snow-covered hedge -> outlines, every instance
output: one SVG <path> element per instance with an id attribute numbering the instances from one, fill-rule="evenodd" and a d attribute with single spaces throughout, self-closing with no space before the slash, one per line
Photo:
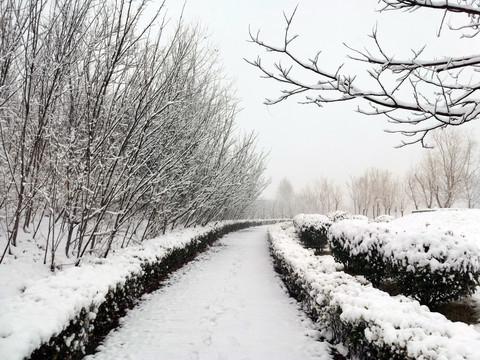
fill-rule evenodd
<path id="1" fill-rule="evenodd" d="M 352 215 L 350 212 L 346 211 L 337 210 L 328 213 L 327 216 L 330 220 L 332 222 L 337 222 L 344 219 L 348 219 L 352 217 Z"/>
<path id="2" fill-rule="evenodd" d="M 467 325 L 459 322 L 453 323 L 440 314 L 431 312 L 424 306 L 415 301 L 403 296 L 392 297 L 385 293 L 358 279 L 338 270 L 341 266 L 329 256 L 318 257 L 302 247 L 294 238 L 295 234 L 292 228 L 282 229 L 279 224 L 269 228 L 269 236 L 272 254 L 275 260 L 275 265 L 289 289 L 305 307 L 313 318 L 324 328 L 324 335 L 331 341 L 344 343 L 349 350 L 350 356 L 362 359 L 423 359 L 450 360 L 465 359 L 469 360 L 480 359 L 480 334 Z"/>
<path id="3" fill-rule="evenodd" d="M 479 283 L 480 269 L 480 250 L 477 245 L 465 237 L 439 227 L 426 225 L 412 226 L 407 228 L 398 226 L 394 222 L 388 223 L 372 223 L 350 220 L 344 220 L 332 225 L 329 230 L 329 240 L 331 250 L 336 259 L 355 272 L 364 275 L 376 285 L 385 275 L 392 279 L 404 295 L 411 296 L 423 303 L 429 305 L 444 301 L 454 300 L 464 296 L 472 294 Z"/>
<path id="4" fill-rule="evenodd" d="M 383 247 L 388 240 L 389 230 L 385 223 L 369 223 L 363 220 L 353 220 L 347 219 L 336 223 L 329 230 L 329 244 L 331 252 L 335 260 L 343 264 L 346 269 L 356 274 L 363 275 L 375 286 L 380 284 L 386 274 L 386 262 L 384 258 Z"/>
<path id="5" fill-rule="evenodd" d="M 300 238 L 306 247 L 314 249 L 316 254 L 320 254 L 324 247 L 328 246 L 328 229 L 332 223 L 327 216 L 316 214 L 300 214 L 294 217 L 293 222 L 295 228 L 298 233 Z"/>
<path id="6" fill-rule="evenodd" d="M 360 220 L 369 221 L 369 218 L 366 216 L 358 214 L 352 214 L 347 211 L 338 210 L 327 213 L 327 217 L 332 221 L 330 222 L 337 222 L 345 219 L 349 219 Z"/>
<path id="7" fill-rule="evenodd" d="M 21 295 L 0 300 L 0 360 L 40 359 L 60 359 L 77 358 L 94 347 L 96 343 L 112 328 L 115 322 L 128 308 L 132 307 L 139 296 L 156 288 L 159 282 L 170 272 L 193 258 L 198 252 L 220 237 L 229 232 L 266 223 L 261 221 L 240 221 L 238 222 L 226 222 L 197 229 L 190 229 L 144 242 L 141 246 L 125 248 L 105 259 L 96 259 L 91 263 L 85 263 L 81 266 L 64 270 L 55 275 L 38 281 L 27 288 Z"/>
<path id="8" fill-rule="evenodd" d="M 393 216 L 384 214 L 377 216 L 374 220 L 374 222 L 390 222 L 395 219 Z"/>
<path id="9" fill-rule="evenodd" d="M 480 270 L 480 251 L 478 246 L 464 237 L 434 226 L 429 226 L 405 231 L 395 230 L 384 248 L 385 257 L 389 259 L 390 274 L 396 280 L 402 293 L 409 295 L 426 304 L 431 304 L 455 299 L 472 294 L 479 284 Z"/>

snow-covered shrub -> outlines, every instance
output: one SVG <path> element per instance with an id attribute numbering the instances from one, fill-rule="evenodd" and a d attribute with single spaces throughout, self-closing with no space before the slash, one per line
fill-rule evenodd
<path id="1" fill-rule="evenodd" d="M 328 217 L 324 215 L 314 214 L 299 214 L 293 218 L 293 223 L 300 238 L 306 247 L 314 249 L 316 254 L 320 254 L 324 248 L 328 245 L 327 231 L 331 224 L 331 222 Z"/>
<path id="2" fill-rule="evenodd" d="M 390 239 L 383 249 L 384 256 L 389 262 L 390 274 L 402 293 L 418 300 L 422 303 L 428 305 L 446 301 L 455 300 L 473 293 L 479 284 L 480 268 L 480 250 L 477 245 L 466 238 L 447 230 L 432 226 L 422 226 L 405 230 L 401 230 L 392 226 Z"/>
<path id="3" fill-rule="evenodd" d="M 343 264 L 350 271 L 356 274 L 363 275 L 375 286 L 378 286 L 386 275 L 386 266 L 382 250 L 382 247 L 388 239 L 389 229 L 384 224 L 378 223 L 369 223 L 364 220 L 352 220 L 346 219 L 333 224 L 329 230 L 329 245 L 333 256 L 335 260 Z"/>
<path id="4" fill-rule="evenodd" d="M 395 219 L 393 216 L 384 214 L 376 217 L 373 221 L 376 222 L 386 222 L 386 223 L 390 222 Z"/>
<path id="5" fill-rule="evenodd" d="M 348 217 L 349 219 L 358 220 L 369 221 L 369 218 L 366 216 L 358 214 L 355 214 Z"/>
<path id="6" fill-rule="evenodd" d="M 294 239 L 295 235 L 292 228 L 284 230 L 279 226 L 272 226 L 269 230 L 270 247 L 276 267 L 290 292 L 298 299 L 323 331 L 323 336 L 335 343 L 341 342 L 348 347 L 350 358 L 363 359 L 373 359 L 474 360 L 479 360 L 478 350 L 480 346 L 480 334 L 467 325 L 459 322 L 453 323 L 440 314 L 430 312 L 427 307 L 421 306 L 418 302 L 403 296 L 392 297 L 384 292 L 372 287 L 360 279 L 338 271 L 339 267 L 330 256 L 317 257 L 303 247 Z"/>
<path id="7" fill-rule="evenodd" d="M 333 211 L 328 213 L 327 216 L 331 221 L 332 222 L 336 222 L 344 219 L 348 219 L 351 218 L 352 215 L 347 211 L 343 211 L 337 210 L 338 211 Z"/>
<path id="8" fill-rule="evenodd" d="M 329 243 L 332 253 L 336 260 L 344 264 L 346 268 L 357 274 L 364 275 L 375 286 L 379 284 L 384 276 L 392 279 L 401 293 L 410 296 L 424 304 L 433 305 L 440 302 L 454 300 L 464 296 L 472 294 L 479 283 L 480 269 L 480 248 L 466 238 L 440 228 L 426 225 L 404 229 L 392 223 L 369 223 L 353 220 L 344 220 L 332 225 L 329 230 Z"/>

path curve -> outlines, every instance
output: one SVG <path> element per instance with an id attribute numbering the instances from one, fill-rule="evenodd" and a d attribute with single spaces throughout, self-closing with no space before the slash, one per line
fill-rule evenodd
<path id="1" fill-rule="evenodd" d="M 144 296 L 143 300 L 121 320 L 119 328 L 109 334 L 96 354 L 85 357 L 90 360 L 117 360 L 121 359 L 144 360 L 181 360 L 185 359 L 252 360 L 274 359 L 278 360 L 333 359 L 328 343 L 317 341 L 318 334 L 313 323 L 299 309 L 296 301 L 287 295 L 279 278 L 273 270 L 268 248 L 267 227 L 263 226 L 232 233 L 223 237 L 198 258 L 170 276 L 166 286 L 151 294 Z"/>

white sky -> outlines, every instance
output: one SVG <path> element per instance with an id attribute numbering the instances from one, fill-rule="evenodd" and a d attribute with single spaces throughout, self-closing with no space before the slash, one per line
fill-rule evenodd
<path id="1" fill-rule="evenodd" d="M 260 30 L 264 39 L 278 43 L 282 41 L 284 27 L 283 10 L 288 14 L 299 4 L 292 32 L 301 36 L 296 42 L 296 51 L 312 58 L 318 50 L 322 50 L 323 63 L 333 71 L 346 60 L 345 55 L 350 52 L 341 44 L 346 43 L 352 47 L 373 49 L 374 45 L 369 36 L 376 23 L 382 44 L 394 55 L 404 58 L 411 55 L 411 49 L 418 49 L 427 44 L 426 52 L 440 57 L 454 53 L 467 53 L 472 41 L 458 39 L 460 34 L 443 29 L 441 38 L 436 37 L 443 13 L 422 10 L 414 13 L 392 12 L 381 16 L 376 10 L 380 9 L 377 0 L 308 1 L 290 0 L 249 0 L 237 1 L 215 0 L 187 0 L 184 15 L 185 19 L 199 22 L 208 29 L 211 43 L 217 47 L 227 76 L 236 81 L 237 95 L 241 100 L 242 110 L 237 119 L 240 130 L 248 131 L 253 130 L 258 134 L 259 147 L 271 153 L 266 175 L 273 181 L 263 196 L 274 197 L 280 179 L 287 177 L 297 190 L 310 181 L 322 176 L 344 183 L 350 175 L 359 176 L 368 166 L 391 170 L 394 174 L 403 175 L 413 163 L 417 162 L 424 150 L 419 144 L 395 150 L 401 136 L 384 133 L 383 128 L 395 129 L 385 118 L 366 116 L 355 112 L 355 103 L 328 104 L 322 108 L 311 105 L 301 105 L 296 102 L 304 99 L 298 98 L 273 106 L 263 105 L 264 98 L 275 98 L 282 86 L 270 80 L 260 78 L 259 70 L 246 63 L 242 58 L 255 59 L 259 54 L 262 58 L 267 55 L 260 47 L 247 41 L 249 25 L 255 31 Z M 169 15 L 176 19 L 181 10 L 184 1 L 167 0 Z M 468 128 L 480 136 L 480 126 L 472 123 Z"/>

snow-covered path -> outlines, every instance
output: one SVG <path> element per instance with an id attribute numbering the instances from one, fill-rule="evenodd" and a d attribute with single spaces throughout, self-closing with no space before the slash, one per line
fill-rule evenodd
<path id="1" fill-rule="evenodd" d="M 156 359 L 169 360 L 198 359 L 273 359 L 277 360 L 314 359 L 332 359 L 328 344 L 314 339 L 318 336 L 312 323 L 298 308 L 296 302 L 287 295 L 274 271 L 270 260 L 266 232 L 267 227 L 258 227 L 230 234 L 222 238 L 209 250 L 171 276 L 168 281 L 168 285 L 149 295 L 121 321 L 121 326 L 107 337 L 99 352 L 86 359 L 136 359 L 141 360 Z"/>

